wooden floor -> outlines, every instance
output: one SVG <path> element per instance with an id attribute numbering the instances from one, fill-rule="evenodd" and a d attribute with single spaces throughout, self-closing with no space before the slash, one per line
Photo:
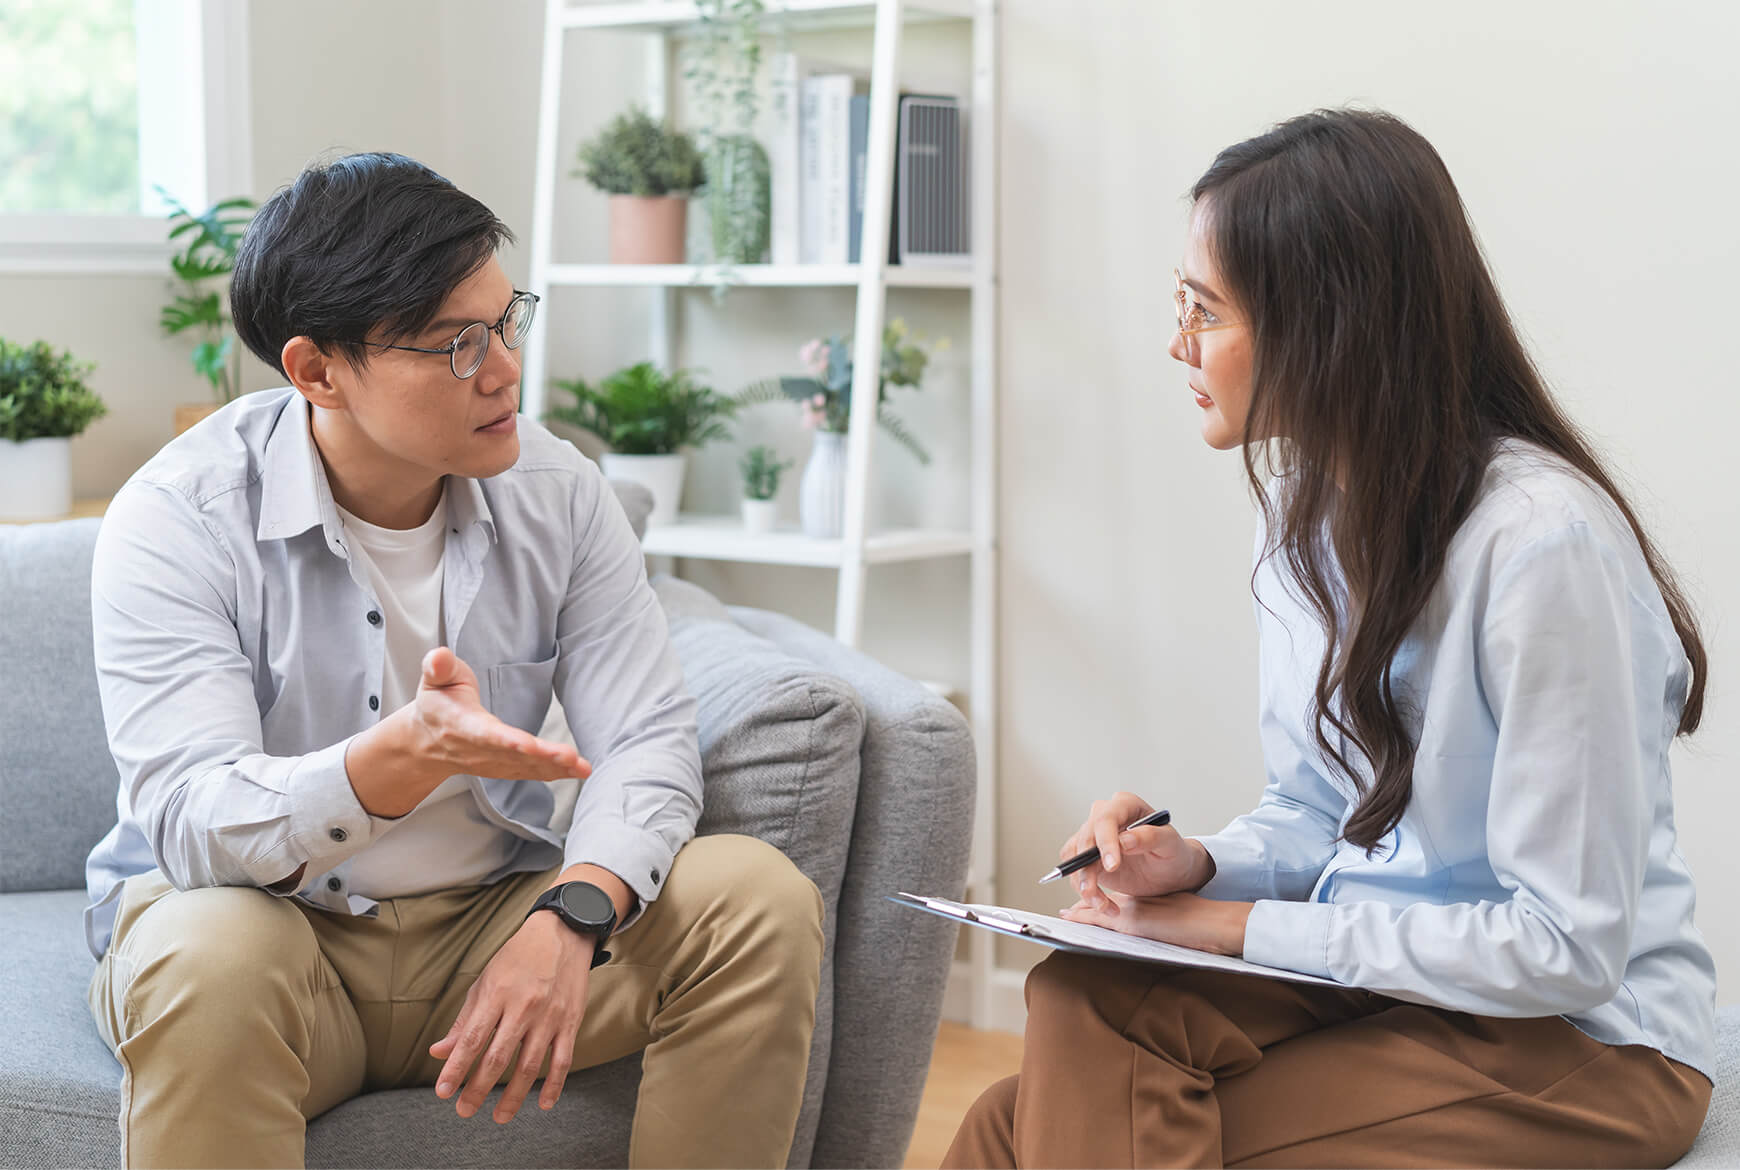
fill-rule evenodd
<path id="1" fill-rule="evenodd" d="M 934 1168 L 939 1166 L 966 1111 L 984 1089 L 996 1081 L 1019 1071 L 1023 1038 L 1012 1033 L 976 1031 L 956 1023 L 944 1022 L 939 1032 L 913 1138 L 904 1165 L 909 1168 Z"/>

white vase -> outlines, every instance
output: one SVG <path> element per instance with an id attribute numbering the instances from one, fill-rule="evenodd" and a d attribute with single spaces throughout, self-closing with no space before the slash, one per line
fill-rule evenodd
<path id="1" fill-rule="evenodd" d="M 0 521 L 19 522 L 60 519 L 68 515 L 72 508 L 70 461 L 70 437 L 25 439 L 24 441 L 0 440 Z"/>
<path id="2" fill-rule="evenodd" d="M 777 510 L 777 501 L 772 499 L 764 500 L 745 498 L 742 502 L 743 525 L 746 533 L 753 535 L 762 535 L 772 532 L 775 526 Z"/>
<path id="3" fill-rule="evenodd" d="M 647 521 L 650 526 L 676 523 L 685 475 L 686 460 L 684 455 L 629 455 L 605 453 L 602 465 L 607 478 L 642 484 L 652 493 L 654 504 Z"/>
<path id="4" fill-rule="evenodd" d="M 812 451 L 801 480 L 799 498 L 801 526 L 805 535 L 817 539 L 838 539 L 842 536 L 845 499 L 846 434 L 816 431 Z"/>

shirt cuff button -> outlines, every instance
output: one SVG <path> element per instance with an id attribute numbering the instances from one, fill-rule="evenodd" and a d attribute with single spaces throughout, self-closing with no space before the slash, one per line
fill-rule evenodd
<path id="1" fill-rule="evenodd" d="M 329 878 L 326 884 L 329 891 L 338 892 L 342 887 L 342 881 L 335 876 Z"/>
<path id="2" fill-rule="evenodd" d="M 335 827 L 330 830 L 329 835 L 331 840 L 338 843 L 342 843 L 348 839 L 348 833 L 343 827 Z"/>
<path id="3" fill-rule="evenodd" d="M 650 876 L 653 883 L 658 883 L 661 879 L 660 871 L 655 868 L 650 871 Z"/>

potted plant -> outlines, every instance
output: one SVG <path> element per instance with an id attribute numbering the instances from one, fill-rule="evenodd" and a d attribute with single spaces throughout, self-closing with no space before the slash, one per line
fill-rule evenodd
<path id="1" fill-rule="evenodd" d="M 56 353 L 45 341 L 21 346 L 0 339 L 0 521 L 33 521 L 67 516 L 72 507 L 70 440 L 108 412 L 103 402 L 83 381 L 94 367 L 74 360 L 69 352 Z"/>
<path id="2" fill-rule="evenodd" d="M 553 383 L 574 396 L 574 405 L 549 409 L 547 417 L 584 429 L 602 439 L 610 449 L 602 461 L 606 476 L 641 483 L 651 491 L 655 500 L 648 524 L 667 524 L 676 521 L 685 471 L 684 449 L 696 448 L 729 435 L 724 421 L 736 411 L 733 401 L 696 382 L 689 371 L 679 369 L 667 375 L 650 362 L 642 362 L 611 374 L 594 386 L 578 379 Z"/>
<path id="3" fill-rule="evenodd" d="M 705 194 L 714 259 L 725 266 L 760 263 L 765 259 L 771 236 L 771 178 L 768 154 L 753 135 L 760 107 L 758 80 L 762 55 L 761 30 L 766 0 L 698 0 L 700 27 L 688 53 L 686 77 L 691 84 L 700 121 L 699 145 L 705 159 L 707 182 Z"/>
<path id="4" fill-rule="evenodd" d="M 612 263 L 681 264 L 685 258 L 687 195 L 705 184 L 705 167 L 690 137 L 656 121 L 645 111 L 636 107 L 614 119 L 600 134 L 579 147 L 580 170 L 573 172 L 610 196 L 610 258 Z"/>
<path id="5" fill-rule="evenodd" d="M 845 452 L 845 437 L 850 419 L 853 372 L 851 339 L 833 336 L 809 341 L 800 350 L 799 359 L 809 372 L 803 376 L 781 376 L 753 384 L 736 396 L 737 406 L 788 399 L 801 405 L 803 424 L 816 432 L 811 456 L 805 468 L 799 492 L 800 516 L 805 534 L 820 539 L 837 539 L 843 531 Z M 896 317 L 885 326 L 878 384 L 877 418 L 880 425 L 924 466 L 930 462 L 930 454 L 887 405 L 889 386 L 919 387 L 931 354 L 911 336 L 904 320 Z M 933 345 L 932 352 L 941 352 L 949 346 L 944 338 Z"/>
<path id="6" fill-rule="evenodd" d="M 197 215 L 158 188 L 171 209 L 169 239 L 182 247 L 170 262 L 181 288 L 175 297 L 161 312 L 160 325 L 169 337 L 191 331 L 199 338 L 191 355 L 195 371 L 209 381 L 215 401 L 176 406 L 174 428 L 177 436 L 240 394 L 242 348 L 238 344 L 225 310 L 227 278 L 234 268 L 237 250 L 256 205 L 246 197 L 221 200 Z"/>
<path id="7" fill-rule="evenodd" d="M 744 527 L 751 534 L 765 534 L 775 527 L 777 496 L 781 475 L 793 465 L 791 461 L 779 462 L 774 448 L 759 444 L 749 449 L 740 461 L 739 468 L 743 477 L 744 497 L 742 504 Z"/>

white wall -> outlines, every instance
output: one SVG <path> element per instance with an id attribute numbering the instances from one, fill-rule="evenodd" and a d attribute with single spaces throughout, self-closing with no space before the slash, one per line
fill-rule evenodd
<path id="1" fill-rule="evenodd" d="M 1124 785 L 1172 807 L 1185 831 L 1207 831 L 1251 805 L 1262 781 L 1254 735 L 1254 641 L 1246 581 L 1252 517 L 1235 458 L 1204 449 L 1184 381 L 1164 355 L 1171 313 L 1163 277 L 1179 254 L 1186 190 L 1220 147 L 1309 108 L 1361 100 L 1409 118 L 1441 151 L 1460 186 L 1507 297 L 1549 378 L 1610 455 L 1702 606 L 1713 669 L 1705 732 L 1674 753 L 1682 842 L 1704 894 L 1700 923 L 1724 970 L 1740 965 L 1740 852 L 1730 846 L 1737 741 L 1732 679 L 1740 661 L 1734 601 L 1740 563 L 1730 437 L 1740 419 L 1731 354 L 1740 240 L 1732 197 L 1740 169 L 1732 144 L 1740 100 L 1732 66 L 1740 9 L 1728 4 L 1506 3 L 1297 5 L 1014 1 L 1005 5 L 1004 233 L 1004 719 L 1001 866 L 1007 897 L 1037 910 L 1057 907 L 1029 884 L 1093 796 Z"/>
<path id="2" fill-rule="evenodd" d="M 1705 894 L 1701 924 L 1724 969 L 1740 961 L 1740 852 L 1728 846 L 1737 740 L 1729 670 L 1740 670 L 1740 635 L 1731 619 L 1740 555 L 1727 468 L 1740 397 L 1729 363 L 1740 240 L 1731 198 L 1740 176 L 1732 141 L 1740 94 L 1731 79 L 1740 8 L 1722 3 L 1384 3 L 1203 5 L 1173 0 L 1004 0 L 1002 75 L 1002 784 L 998 861 L 1008 901 L 1055 911 L 1056 896 L 1031 884 L 1094 797 L 1125 786 L 1171 806 L 1185 831 L 1209 831 L 1251 805 L 1262 783 L 1254 732 L 1254 639 L 1246 586 L 1252 517 L 1236 459 L 1204 448 L 1183 379 L 1165 355 L 1171 311 L 1165 279 L 1179 252 L 1186 189 L 1222 146 L 1312 107 L 1362 100 L 1407 117 L 1437 145 L 1457 178 L 1508 298 L 1549 377 L 1608 452 L 1703 607 L 1714 672 L 1705 732 L 1675 754 L 1683 844 Z M 251 7 L 257 196 L 327 147 L 399 149 L 428 161 L 528 235 L 541 4 L 253 0 Z M 116 412 L 75 446 L 80 494 L 108 492 L 167 436 L 169 403 L 198 395 L 178 353 L 154 334 L 159 281 L 0 277 L 0 334 L 54 339 L 104 363 L 98 382 Z M 707 368 L 718 386 L 789 368 L 800 340 L 848 324 L 850 295 L 741 290 L 717 307 L 703 294 L 682 295 L 683 361 Z M 947 564 L 876 571 L 866 629 L 868 648 L 911 674 L 966 682 L 965 567 Z M 553 375 L 594 377 L 641 356 L 644 318 L 637 296 L 561 290 L 546 309 Z M 891 308 L 956 345 L 908 411 L 947 462 L 965 453 L 967 318 L 955 293 L 899 292 Z M 633 38 L 597 35 L 570 54 L 573 92 L 560 132 L 565 172 L 576 141 L 640 93 L 644 56 Z M 732 601 L 771 603 L 826 627 L 833 611 L 830 573 L 698 566 L 693 575 Z M 886 518 L 965 518 L 965 500 L 941 468 L 922 473 L 884 445 L 875 500 Z M 740 442 L 696 457 L 689 507 L 723 511 L 735 506 L 731 466 L 742 443 L 769 441 L 798 456 L 804 435 L 770 407 L 741 427 Z M 602 257 L 604 200 L 567 178 L 556 202 L 563 259 Z M 948 46 L 921 37 L 913 53 L 939 60 Z M 525 248 L 504 257 L 510 276 L 525 277 Z M 847 55 L 844 43 L 821 40 L 810 51 Z"/>

